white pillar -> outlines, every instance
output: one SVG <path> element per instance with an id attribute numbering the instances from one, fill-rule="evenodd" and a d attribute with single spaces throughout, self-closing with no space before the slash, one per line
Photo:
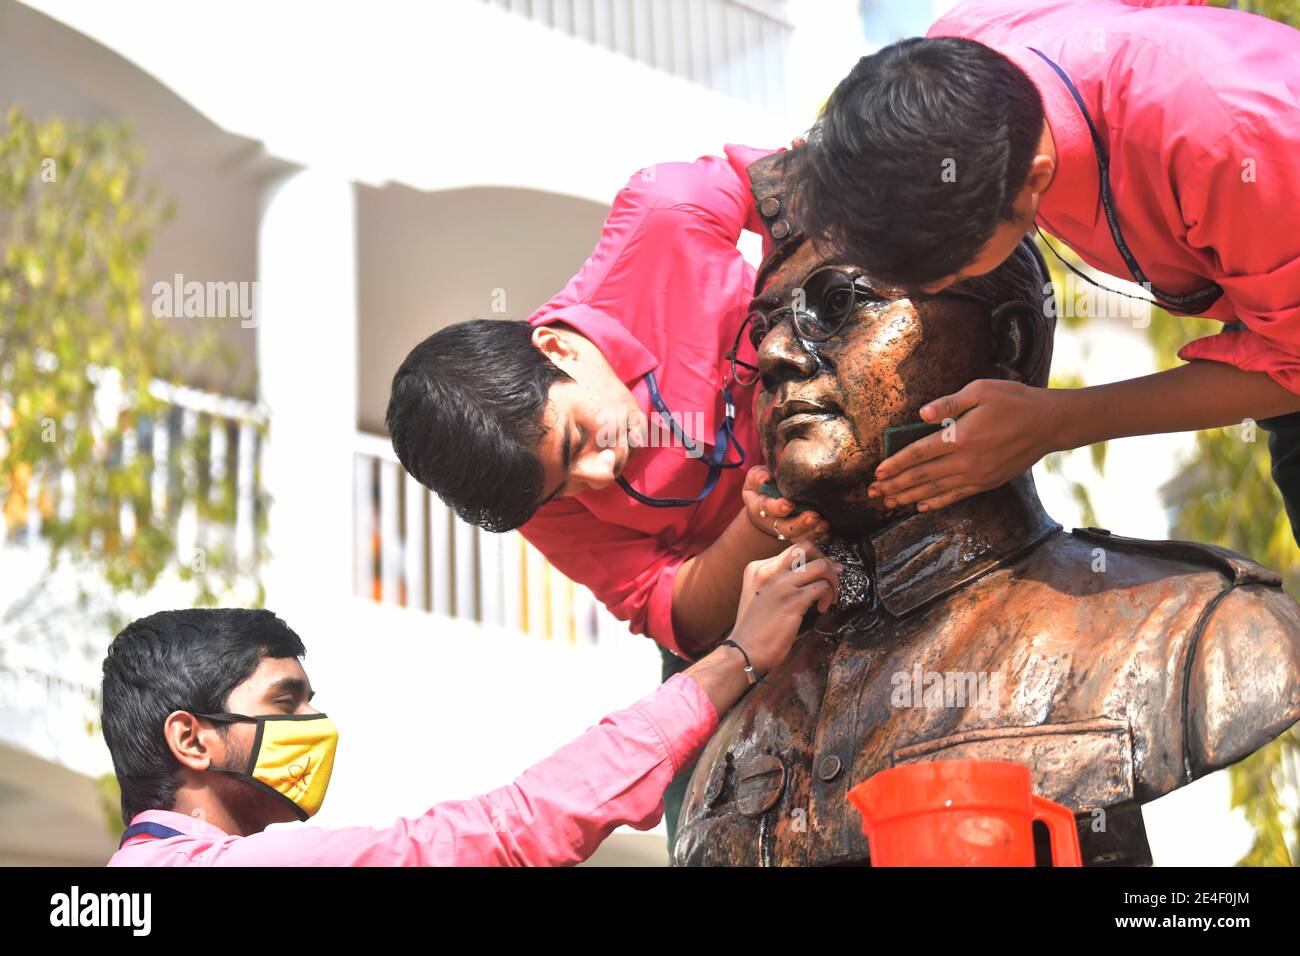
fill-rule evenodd
<path id="1" fill-rule="evenodd" d="M 269 513 L 268 542 L 271 556 L 263 575 L 267 605 L 303 636 L 310 649 L 327 631 L 331 608 L 351 596 L 353 581 L 353 451 L 357 410 L 357 368 L 356 215 L 354 186 L 344 177 L 312 168 L 269 183 L 263 194 L 259 228 L 258 270 L 260 289 L 257 341 L 259 389 L 270 415 L 270 431 L 262 462 L 263 484 L 273 499 Z"/>

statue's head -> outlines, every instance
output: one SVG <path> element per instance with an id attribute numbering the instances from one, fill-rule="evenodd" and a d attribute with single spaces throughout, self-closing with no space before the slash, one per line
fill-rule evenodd
<path id="1" fill-rule="evenodd" d="M 761 268 L 751 314 L 751 331 L 758 344 L 761 390 L 756 399 L 756 416 L 766 461 L 783 495 L 819 511 L 839 536 L 859 536 L 914 511 L 912 506 L 891 511 L 865 494 L 878 464 L 886 458 L 885 429 L 920 424 L 920 407 L 979 378 L 1003 378 L 1041 387 L 1047 385 L 1054 323 L 1049 276 L 1039 253 L 1028 238 L 996 271 L 963 282 L 941 295 L 923 295 L 877 285 L 850 264 L 825 255 L 807 241 L 794 240 L 772 250 Z"/>

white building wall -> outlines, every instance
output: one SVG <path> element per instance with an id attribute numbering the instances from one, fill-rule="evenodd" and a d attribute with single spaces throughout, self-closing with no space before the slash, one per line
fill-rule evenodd
<path id="1" fill-rule="evenodd" d="M 35 0 L 31 5 L 129 58 L 227 130 L 262 141 L 274 156 L 305 166 L 325 164 L 362 183 L 378 185 L 390 180 L 429 190 L 489 185 L 539 189 L 607 203 L 630 173 L 648 164 L 715 152 L 723 141 L 782 144 L 796 132 L 788 116 L 769 112 L 479 0 L 418 4 L 376 0 L 363 6 L 236 0 L 216 6 L 135 0 L 106 5 L 63 0 Z"/>

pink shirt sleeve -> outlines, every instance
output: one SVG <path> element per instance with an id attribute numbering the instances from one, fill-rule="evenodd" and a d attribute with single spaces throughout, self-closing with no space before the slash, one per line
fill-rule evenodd
<path id="1" fill-rule="evenodd" d="M 1100 7 L 1103 14 L 1109 12 L 1106 8 L 1125 7 L 1150 8 L 1166 6 L 1203 6 L 1206 0 L 1038 0 L 1030 4 L 1022 0 L 962 0 L 934 22 L 926 34 L 927 37 L 952 36 L 966 36 L 987 43 L 997 43 L 1001 31 L 1012 28 L 1022 31 L 1065 9 L 1076 22 L 1086 24 L 1088 30 L 1094 25 L 1087 19 L 1089 6 Z"/>
<path id="2" fill-rule="evenodd" d="M 764 233 L 742 165 L 747 157 L 759 158 L 765 152 L 729 145 L 727 158 L 707 155 L 691 163 L 663 163 L 635 173 L 615 199 L 605 234 L 588 264 L 565 291 L 571 298 L 552 301 L 561 308 L 543 315 L 545 321 L 563 320 L 563 306 L 582 306 L 615 318 L 652 351 L 666 343 L 655 341 L 655 336 L 678 332 L 684 316 L 704 317 L 716 322 L 737 308 L 736 287 L 724 279 L 741 262 L 736 245 L 744 229 Z M 673 344 L 683 344 L 677 335 Z"/>
<path id="3" fill-rule="evenodd" d="M 723 157 L 705 156 L 691 163 L 677 162 L 660 164 L 646 168 L 633 175 L 616 200 L 653 209 L 673 208 L 690 210 L 714 225 L 714 243 L 719 251 L 731 256 L 742 231 L 747 230 L 762 234 L 764 231 L 749 189 L 747 166 L 773 151 L 737 145 L 726 145 Z M 647 280 L 634 271 L 626 275 L 635 290 L 647 286 Z"/>
<path id="4" fill-rule="evenodd" d="M 717 725 L 717 714 L 707 695 L 691 678 L 678 674 L 632 707 L 610 715 L 578 738 L 522 774 L 514 783 L 471 799 L 437 804 L 418 818 L 404 818 L 385 829 L 357 827 L 328 829 L 306 826 L 267 831 L 246 837 L 228 836 L 194 854 L 184 855 L 182 839 L 144 842 L 119 853 L 115 865 L 328 866 L 424 866 L 569 865 L 584 861 L 615 828 L 625 824 L 644 830 L 654 826 L 663 817 L 663 791 L 676 773 L 694 759 Z"/>
<path id="5" fill-rule="evenodd" d="M 1190 244 L 1211 251 L 1217 264 L 1214 277 L 1246 331 L 1218 333 L 1186 344 L 1177 354 L 1185 360 L 1201 359 L 1225 362 L 1247 371 L 1265 372 L 1289 391 L 1300 394 L 1300 236 L 1281 210 L 1300 209 L 1300 182 L 1294 173 L 1300 137 L 1281 120 L 1271 129 L 1246 124 L 1206 150 L 1181 179 L 1180 200 Z"/>

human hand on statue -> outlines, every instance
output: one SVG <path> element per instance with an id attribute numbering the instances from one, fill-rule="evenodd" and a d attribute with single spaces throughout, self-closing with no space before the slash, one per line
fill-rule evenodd
<path id="1" fill-rule="evenodd" d="M 843 566 L 829 560 L 812 544 L 794 544 L 775 557 L 753 562 L 746 567 L 736 621 L 729 638 L 742 646 L 758 675 L 764 675 L 783 660 L 797 637 L 803 617 L 814 604 L 825 613 L 838 596 L 838 575 Z"/>
<path id="2" fill-rule="evenodd" d="M 684 674 L 694 680 L 709 697 L 719 715 L 723 714 L 743 696 L 752 682 L 750 678 L 760 679 L 784 660 L 797 638 L 803 617 L 814 604 L 825 612 L 838 597 L 838 574 L 844 567 L 829 560 L 810 544 L 794 544 L 776 556 L 746 565 L 736 620 L 727 643 L 719 646 L 685 670 Z M 745 672 L 746 665 L 753 668 L 749 674 Z"/>
<path id="3" fill-rule="evenodd" d="M 887 507 L 894 508 L 916 503 L 918 511 L 938 510 L 969 496 L 996 488 L 1027 469 L 1048 453 L 1058 450 L 1065 421 L 1055 391 L 1006 380 L 986 379 L 973 381 L 955 393 L 931 401 L 919 411 L 926 423 L 943 425 L 941 430 L 914 442 L 882 462 L 876 469 L 874 482 L 868 487 L 868 497 L 883 498 Z"/>
<path id="4" fill-rule="evenodd" d="M 742 491 L 742 497 L 750 520 L 755 528 L 772 537 L 797 542 L 809 541 L 829 530 L 829 524 L 815 512 L 806 510 L 792 516 L 797 507 L 791 500 L 765 494 L 761 486 L 771 483 L 771 474 L 764 466 L 756 466 L 748 470 Z"/>

